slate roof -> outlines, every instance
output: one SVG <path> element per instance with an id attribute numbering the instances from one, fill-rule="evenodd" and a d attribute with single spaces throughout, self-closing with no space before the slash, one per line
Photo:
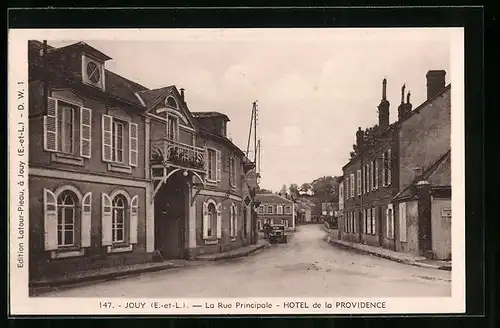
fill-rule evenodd
<path id="1" fill-rule="evenodd" d="M 200 111 L 196 112 L 191 112 L 194 118 L 210 118 L 221 117 L 227 120 L 228 121 L 230 121 L 228 116 L 222 113 L 214 111 Z"/>
<path id="2" fill-rule="evenodd" d="M 414 194 L 415 187 L 418 182 L 422 180 L 426 180 L 430 183 L 432 188 L 441 187 L 447 187 L 451 186 L 451 150 L 449 150 L 439 158 L 433 163 L 424 171 L 420 177 L 416 177 L 412 182 L 412 183 L 399 192 L 394 198 L 395 200 L 408 197 L 412 197 Z"/>
<path id="3" fill-rule="evenodd" d="M 138 94 L 145 103 L 147 108 L 151 106 L 161 97 L 166 93 L 172 90 L 176 87 L 172 85 L 156 89 L 150 90 L 145 90 L 137 92 Z"/>
<path id="4" fill-rule="evenodd" d="M 105 74 L 106 87 L 105 92 L 117 98 L 122 99 L 139 107 L 143 107 L 141 103 L 135 95 L 136 92 L 148 90 L 148 88 L 106 69 Z M 57 76 L 76 82 L 81 81 L 81 76 L 65 69 L 63 65 L 50 65 L 49 72 Z M 81 47 L 90 48 L 96 51 L 99 51 L 83 42 L 79 42 L 60 48 L 55 48 L 48 45 L 49 55 L 62 51 L 75 51 Z M 29 49 L 32 54 L 39 52 L 43 47 L 43 43 L 35 40 L 29 40 Z M 42 68 L 42 64 L 41 57 L 30 58 L 30 66 L 38 68 Z M 100 53 L 104 56 L 107 55 Z"/>
<path id="5" fill-rule="evenodd" d="M 255 198 L 261 202 L 262 203 L 282 203 L 284 202 L 289 203 L 293 203 L 292 201 L 284 197 L 274 194 L 256 194 Z"/>

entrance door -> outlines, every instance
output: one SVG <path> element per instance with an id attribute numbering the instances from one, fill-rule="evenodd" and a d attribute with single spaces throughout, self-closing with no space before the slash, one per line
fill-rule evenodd
<path id="1" fill-rule="evenodd" d="M 247 219 L 248 221 L 248 216 L 247 211 L 248 213 L 248 209 L 249 208 L 245 207 L 243 209 L 243 235 L 244 239 L 247 239 L 248 233 L 247 229 L 248 225 Z"/>
<path id="2" fill-rule="evenodd" d="M 186 221 L 188 200 L 187 189 L 187 185 L 181 174 L 175 173 L 166 183 L 161 186 L 155 197 L 155 249 L 159 251 L 164 259 L 177 259 L 184 258 L 185 254 L 185 247 Z"/>
<path id="3" fill-rule="evenodd" d="M 377 217 L 378 233 L 379 245 L 382 246 L 383 246 L 383 240 L 384 236 L 383 231 L 383 222 L 384 222 L 383 218 L 384 218 L 381 205 L 380 207 L 379 205 L 378 210 Z"/>

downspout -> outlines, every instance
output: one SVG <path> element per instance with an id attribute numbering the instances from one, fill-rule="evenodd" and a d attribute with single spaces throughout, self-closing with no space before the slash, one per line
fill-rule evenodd
<path id="1" fill-rule="evenodd" d="M 47 63 L 47 51 L 48 49 L 47 40 L 44 40 L 43 43 L 42 55 L 43 71 L 44 76 L 43 79 L 43 87 L 44 107 L 44 113 L 47 114 L 48 106 L 48 84 Z"/>

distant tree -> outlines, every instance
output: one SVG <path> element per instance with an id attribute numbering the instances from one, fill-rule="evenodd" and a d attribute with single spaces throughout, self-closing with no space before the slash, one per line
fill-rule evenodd
<path id="1" fill-rule="evenodd" d="M 305 194 L 310 194 L 308 193 L 312 192 L 312 185 L 309 183 L 303 183 L 300 188 L 300 190 L 299 188 L 300 193 Z"/>
<path id="2" fill-rule="evenodd" d="M 259 189 L 258 193 L 263 194 L 272 194 L 273 192 L 271 190 L 263 189 Z"/>
<path id="3" fill-rule="evenodd" d="M 279 194 L 283 196 L 285 196 L 287 193 L 287 188 L 286 184 L 283 184 L 283 185 L 280 190 Z"/>
<path id="4" fill-rule="evenodd" d="M 289 188 L 289 192 L 291 196 L 297 198 L 299 194 L 299 188 L 297 184 L 293 183 L 291 184 L 290 184 Z"/>
<path id="5" fill-rule="evenodd" d="M 325 176 L 314 180 L 311 184 L 312 190 L 316 199 L 323 202 L 338 202 L 338 191 L 339 187 L 338 178 L 339 177 Z"/>

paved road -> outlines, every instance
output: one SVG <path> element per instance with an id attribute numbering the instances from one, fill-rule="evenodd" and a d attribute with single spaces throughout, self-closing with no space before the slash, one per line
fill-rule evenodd
<path id="1" fill-rule="evenodd" d="M 162 271 L 86 286 L 49 293 L 42 296 L 81 297 L 154 297 L 162 298 L 179 297 L 290 297 L 296 296 L 313 297 L 347 296 L 355 297 L 426 296 L 451 296 L 451 274 L 447 271 L 415 267 L 335 247 L 324 240 L 326 234 L 319 225 L 300 226 L 288 243 L 275 245 L 247 257 L 225 261 L 218 261 L 203 266 Z"/>

